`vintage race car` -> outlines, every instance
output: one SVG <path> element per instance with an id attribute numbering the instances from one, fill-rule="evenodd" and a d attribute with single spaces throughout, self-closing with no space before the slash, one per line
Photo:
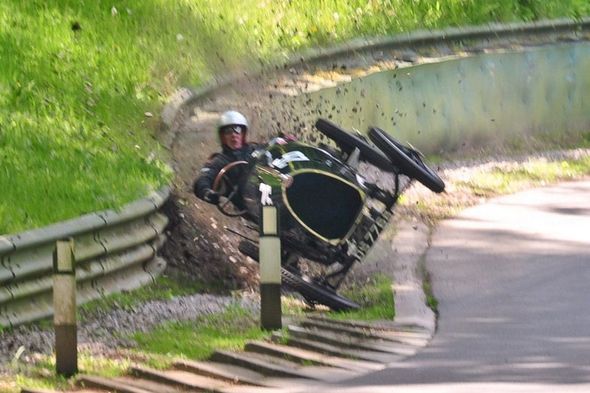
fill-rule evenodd
<path id="1" fill-rule="evenodd" d="M 336 292 L 354 264 L 361 261 L 393 216 L 393 209 L 404 187 L 415 179 L 436 193 L 444 191 L 444 183 L 437 174 L 424 163 L 421 154 L 413 148 L 403 145 L 379 128 L 370 128 L 368 135 L 372 145 L 362 137 L 347 132 L 328 120 L 320 119 L 316 123 L 316 128 L 335 142 L 336 148 L 323 145 L 315 146 L 283 138 L 276 138 L 263 148 L 256 150 L 249 161 L 239 161 L 231 163 L 221 170 L 214 183 L 214 189 L 227 197 L 217 206 L 222 213 L 232 216 L 243 216 L 255 229 L 260 223 L 261 202 L 277 206 L 280 219 L 282 258 L 281 283 L 300 293 L 309 304 L 323 304 L 334 310 L 344 310 L 358 308 L 357 304 Z M 382 189 L 359 173 L 359 161 L 365 161 L 383 171 L 393 174 L 395 184 L 389 189 Z M 237 232 L 244 238 L 239 247 L 241 252 L 257 261 L 259 253 L 257 239 Z M 301 273 L 299 267 L 300 258 L 322 265 L 312 277 Z"/>

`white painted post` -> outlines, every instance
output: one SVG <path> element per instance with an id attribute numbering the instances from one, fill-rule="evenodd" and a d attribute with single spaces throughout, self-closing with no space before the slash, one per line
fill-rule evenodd
<path id="1" fill-rule="evenodd" d="M 282 328 L 281 291 L 281 255 L 280 232 L 278 212 L 277 208 L 271 204 L 267 206 L 263 204 L 261 210 L 261 218 L 259 248 L 260 274 L 261 314 L 261 328 L 265 330 L 276 330 Z"/>
<path id="2" fill-rule="evenodd" d="M 53 257 L 53 295 L 56 363 L 56 372 L 66 377 L 70 377 L 78 372 L 77 347 L 76 304 L 76 284 L 74 250 L 74 240 L 70 237 L 69 239 L 57 241 L 55 251 Z"/>

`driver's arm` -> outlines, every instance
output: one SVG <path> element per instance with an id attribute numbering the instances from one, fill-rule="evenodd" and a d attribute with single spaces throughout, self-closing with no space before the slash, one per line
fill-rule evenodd
<path id="1" fill-rule="evenodd" d="M 212 190 L 213 183 L 215 178 L 220 171 L 227 163 L 220 154 L 214 154 L 206 163 L 201 170 L 199 175 L 193 184 L 193 192 L 197 197 L 210 203 L 217 204 L 219 201 L 219 194 Z"/>

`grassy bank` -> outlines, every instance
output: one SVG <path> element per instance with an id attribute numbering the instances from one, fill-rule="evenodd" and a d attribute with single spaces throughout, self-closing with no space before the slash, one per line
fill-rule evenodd
<path id="1" fill-rule="evenodd" d="M 525 161 L 505 159 L 501 161 L 471 168 L 467 166 L 457 173 L 449 171 L 446 180 L 446 191 L 442 194 L 404 194 L 401 199 L 402 204 L 416 210 L 422 216 L 433 225 L 440 220 L 453 217 L 466 208 L 482 202 L 489 198 L 513 193 L 531 188 L 553 184 L 563 181 L 577 180 L 590 176 L 590 157 L 588 151 L 577 158 L 551 159 L 540 157 L 532 157 Z"/>
<path id="2" fill-rule="evenodd" d="M 182 357 L 199 360 L 205 360 L 216 350 L 241 350 L 247 341 L 262 339 L 270 336 L 270 333 L 260 329 L 258 318 L 249 311 L 237 306 L 232 306 L 222 313 L 205 316 L 195 321 L 167 323 L 147 333 L 136 333 L 133 338 L 138 344 L 138 348 L 145 353 L 167 355 L 174 357 Z"/>
<path id="3" fill-rule="evenodd" d="M 131 1 L 33 0 L 25 1 L 9 0 L 0 3 L 0 187 L 0 234 L 12 233 L 102 209 L 116 207 L 139 197 L 169 181 L 171 175 L 164 164 L 166 156 L 155 140 L 159 112 L 167 97 L 181 85 L 198 86 L 220 74 L 283 59 L 285 55 L 305 47 L 327 45 L 358 36 L 387 34 L 426 28 L 569 16 L 574 17 L 590 13 L 590 5 L 585 1 L 502 0 L 493 2 L 470 0 L 327 1 L 299 0 L 289 1 L 243 0 L 232 2 L 205 0 L 164 1 L 160 0 Z"/>

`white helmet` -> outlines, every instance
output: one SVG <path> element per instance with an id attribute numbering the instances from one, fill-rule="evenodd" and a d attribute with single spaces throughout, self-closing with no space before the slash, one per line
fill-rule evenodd
<path id="1" fill-rule="evenodd" d="M 245 132 L 248 128 L 248 122 L 245 116 L 239 112 L 231 110 L 223 113 L 220 117 L 218 124 L 218 131 L 222 128 L 227 126 L 236 125 L 244 127 Z"/>

